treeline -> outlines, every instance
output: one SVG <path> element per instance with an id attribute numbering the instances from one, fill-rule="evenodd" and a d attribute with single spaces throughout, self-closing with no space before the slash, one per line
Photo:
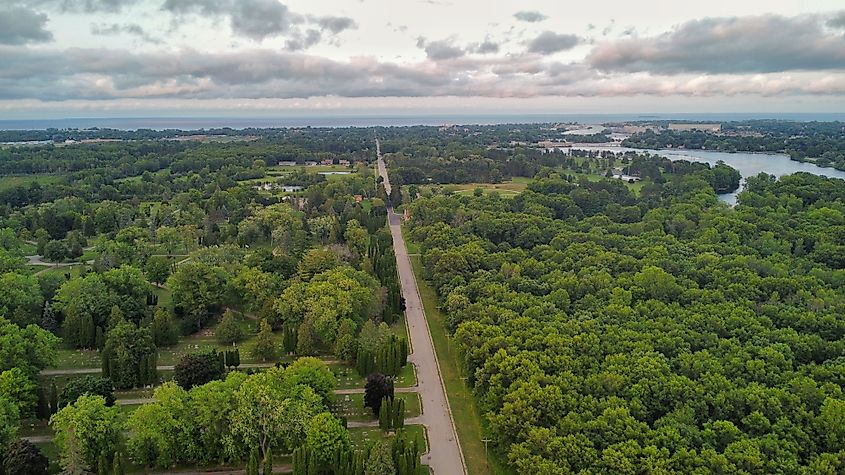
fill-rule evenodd
<path id="1" fill-rule="evenodd" d="M 777 179 L 765 176 L 751 178 L 735 210 L 719 205 L 712 186 L 694 173 L 657 184 L 635 196 L 611 182 L 596 185 L 582 198 L 569 182 L 553 178 L 539 179 L 516 199 L 466 196 L 422 198 L 410 204 L 412 236 L 420 244 L 426 277 L 434 283 L 471 384 L 490 425 L 495 446 L 518 473 L 639 473 L 639 466 L 666 473 L 760 473 L 837 474 L 845 470 L 845 438 L 839 437 L 844 406 L 845 345 L 843 243 L 837 237 L 845 217 L 845 182 L 803 174 Z"/>

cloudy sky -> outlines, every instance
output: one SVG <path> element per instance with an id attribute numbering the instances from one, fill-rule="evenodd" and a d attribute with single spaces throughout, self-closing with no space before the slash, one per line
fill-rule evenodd
<path id="1" fill-rule="evenodd" d="M 393 114 L 450 113 L 842 112 L 845 108 L 845 11 L 842 0 L 616 1 L 595 2 L 463 0 L 0 0 L 0 118 L 190 115 Z"/>

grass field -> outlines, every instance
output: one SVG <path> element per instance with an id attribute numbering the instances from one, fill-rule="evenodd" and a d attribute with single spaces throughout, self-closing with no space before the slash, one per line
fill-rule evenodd
<path id="1" fill-rule="evenodd" d="M 9 175 L 0 177 L 0 191 L 2 191 L 19 186 L 23 186 L 27 187 L 32 183 L 38 183 L 43 186 L 56 183 L 63 178 L 61 175 Z"/>
<path id="2" fill-rule="evenodd" d="M 340 417 L 345 417 L 350 421 L 376 421 L 378 418 L 372 414 L 372 410 L 368 407 L 364 406 L 363 398 L 364 394 L 363 393 L 351 394 L 335 395 L 335 400 L 332 404 L 331 410 L 336 415 Z M 405 402 L 405 418 L 419 417 L 422 411 L 420 399 L 418 393 L 396 393 L 395 399 L 403 399 Z"/>
<path id="3" fill-rule="evenodd" d="M 470 389 L 462 378 L 462 369 L 459 363 L 463 360 L 450 345 L 445 328 L 444 317 L 438 308 L 438 301 L 435 291 L 422 277 L 422 264 L 419 256 L 412 256 L 411 259 L 419 290 L 440 366 L 455 424 L 468 471 L 472 474 L 508 474 L 512 473 L 492 451 L 487 457 L 482 439 L 489 438 L 485 430 L 479 409 Z"/>
<path id="4" fill-rule="evenodd" d="M 388 439 L 394 435 L 386 433 L 377 427 L 371 428 L 367 427 L 365 428 L 350 428 L 349 430 L 353 445 L 362 449 L 379 440 Z M 413 439 L 418 440 L 422 447 L 421 453 L 428 451 L 428 441 L 425 427 L 421 425 L 409 425 L 402 429 L 405 433 Z"/>
<path id="5" fill-rule="evenodd" d="M 348 389 L 363 388 L 366 382 L 365 378 L 359 375 L 355 369 L 348 365 L 343 364 L 331 365 L 338 382 L 338 389 Z M 416 375 L 413 364 L 408 363 L 401 369 L 399 373 L 394 379 L 394 387 L 412 387 L 417 384 Z"/>
<path id="6" fill-rule="evenodd" d="M 473 194 L 476 189 L 480 189 L 486 195 L 497 191 L 503 197 L 512 197 L 517 195 L 525 189 L 530 181 L 530 179 L 520 177 L 516 177 L 509 181 L 497 184 L 487 183 L 454 184 L 440 185 L 425 185 L 420 188 L 425 189 L 436 190 L 440 193 Z"/>
<path id="7" fill-rule="evenodd" d="M 47 274 L 52 273 L 62 275 L 70 274 L 72 279 L 79 277 L 83 268 L 88 267 L 83 264 L 76 264 L 78 265 L 66 266 L 31 266 L 33 273 Z"/>

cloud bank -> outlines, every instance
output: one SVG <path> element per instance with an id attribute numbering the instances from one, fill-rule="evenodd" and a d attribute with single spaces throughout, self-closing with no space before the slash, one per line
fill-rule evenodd
<path id="1" fill-rule="evenodd" d="M 398 55 L 389 59 L 368 53 L 327 57 L 309 53 L 309 48 L 335 44 L 338 35 L 360 27 L 354 18 L 334 15 L 324 16 L 294 12 L 278 0 L 166 0 L 142 2 L 131 0 L 29 0 L 0 11 L 0 101 L 89 101 L 93 103 L 132 100 L 282 100 L 326 97 L 367 98 L 483 97 L 492 98 L 683 96 L 687 97 L 738 96 L 771 97 L 816 96 L 845 96 L 845 12 L 793 16 L 769 15 L 696 19 L 682 23 L 662 33 L 640 36 L 636 33 L 608 38 L 551 29 L 535 24 L 547 19 L 541 12 L 516 12 L 509 26 L 525 33 L 483 32 L 476 39 L 457 36 L 435 39 L 406 35 L 414 60 Z M 158 14 L 185 21 L 206 16 L 229 26 L 238 44 L 223 51 L 169 47 L 126 13 L 143 5 L 155 4 Z M 96 36 L 131 36 L 149 47 L 137 49 L 63 47 L 53 42 L 48 15 L 38 8 L 90 16 L 91 32 Z"/>

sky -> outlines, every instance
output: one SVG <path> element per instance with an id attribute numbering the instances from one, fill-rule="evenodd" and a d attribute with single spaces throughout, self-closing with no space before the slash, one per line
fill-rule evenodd
<path id="1" fill-rule="evenodd" d="M 83 117 L 358 115 L 566 113 L 841 112 L 845 109 L 845 6 L 841 0 L 619 1 L 594 2 L 469 0 L 0 0 L 0 119 Z"/>

